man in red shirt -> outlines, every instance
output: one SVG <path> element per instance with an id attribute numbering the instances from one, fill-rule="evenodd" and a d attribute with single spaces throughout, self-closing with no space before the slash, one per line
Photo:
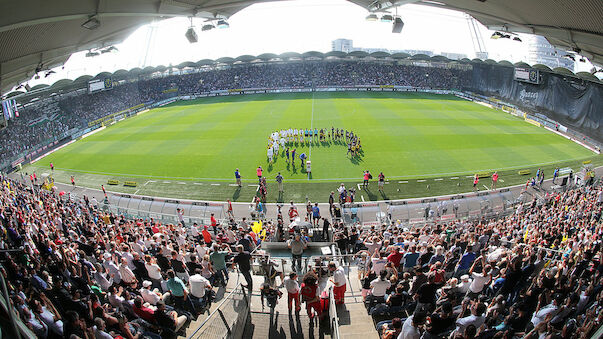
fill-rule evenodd
<path id="1" fill-rule="evenodd" d="M 217 229 L 217 221 L 214 216 L 214 213 L 211 213 L 210 220 L 213 231 L 215 237 L 218 234 Z"/>
<path id="2" fill-rule="evenodd" d="M 234 218 L 233 209 L 233 207 L 231 202 L 228 198 L 227 203 L 228 203 L 227 214 L 232 218 Z"/>
<path id="3" fill-rule="evenodd" d="M 388 262 L 392 262 L 396 268 L 396 269 L 399 267 L 401 260 L 403 257 L 402 253 L 400 253 L 399 248 L 396 246 L 395 245 L 392 249 L 391 255 L 390 253 L 387 258 Z"/>
<path id="4" fill-rule="evenodd" d="M 134 303 L 133 310 L 136 315 L 142 319 L 150 323 L 154 323 L 154 310 L 144 306 L 142 297 L 139 296 L 135 298 Z"/>
<path id="5" fill-rule="evenodd" d="M 211 234 L 207 231 L 207 227 L 208 226 L 204 225 L 204 230 L 203 228 L 202 235 L 203 237 L 205 242 L 208 246 L 211 245 L 212 241 L 212 239 Z"/>

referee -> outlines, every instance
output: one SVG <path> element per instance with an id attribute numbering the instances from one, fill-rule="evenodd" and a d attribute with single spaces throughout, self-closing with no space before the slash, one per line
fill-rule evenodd
<path id="1" fill-rule="evenodd" d="M 283 193 L 283 177 L 279 171 L 276 177 L 276 181 L 278 184 L 278 188 L 279 192 Z"/>

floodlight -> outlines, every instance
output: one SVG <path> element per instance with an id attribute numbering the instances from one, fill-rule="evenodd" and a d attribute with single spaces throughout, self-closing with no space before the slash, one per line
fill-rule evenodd
<path id="1" fill-rule="evenodd" d="M 377 15 L 373 13 L 372 13 L 367 16 L 366 15 L 366 20 L 369 21 L 377 21 L 378 19 Z"/>
<path id="2" fill-rule="evenodd" d="M 207 25 L 203 25 L 201 29 L 203 31 L 207 31 L 211 30 L 215 28 L 215 26 L 211 24 L 205 24 Z"/>
<path id="3" fill-rule="evenodd" d="M 382 21 L 380 22 L 388 22 L 388 23 L 393 21 L 393 16 L 389 14 L 386 14 L 382 16 L 380 20 Z"/>
<path id="4" fill-rule="evenodd" d="M 498 32 L 494 32 L 491 37 L 491 39 L 498 39 L 502 37 L 503 36 L 502 33 Z"/>
<path id="5" fill-rule="evenodd" d="M 194 29 L 192 26 L 188 28 L 185 34 L 185 36 L 189 42 L 190 43 L 194 43 L 198 42 L 198 38 L 197 34 Z"/>
<path id="6" fill-rule="evenodd" d="M 518 37 L 517 36 L 512 39 L 515 41 L 522 42 L 522 40 Z"/>
<path id="7" fill-rule="evenodd" d="M 223 19 L 222 19 L 217 22 L 217 27 L 221 29 L 224 29 L 229 28 L 229 25 L 227 21 Z"/>
<path id="8" fill-rule="evenodd" d="M 88 19 L 88 20 L 81 24 L 82 27 L 91 30 L 93 30 L 99 27 L 100 25 L 100 21 L 95 17 L 93 16 Z"/>

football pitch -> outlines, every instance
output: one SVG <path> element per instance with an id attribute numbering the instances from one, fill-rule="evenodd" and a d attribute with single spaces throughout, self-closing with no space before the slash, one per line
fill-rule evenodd
<path id="1" fill-rule="evenodd" d="M 246 184 L 257 184 L 255 169 L 262 165 L 266 177 L 272 182 L 279 171 L 296 192 L 281 199 L 320 195 L 313 200 L 326 201 L 329 193 L 341 182 L 353 183 L 361 181 L 363 170 L 370 170 L 375 179 L 380 171 L 391 181 L 457 177 L 497 170 L 502 173 L 516 173 L 518 169 L 547 167 L 594 158 L 594 153 L 562 137 L 510 115 L 454 96 L 419 93 L 322 92 L 314 93 L 247 95 L 208 98 L 174 103 L 122 121 L 53 153 L 32 165 L 38 171 L 48 170 L 49 162 L 54 163 L 57 181 L 68 182 L 69 175 L 74 175 L 78 184 L 97 188 L 109 179 L 138 181 L 137 189 L 119 186 L 112 190 L 151 195 L 218 200 L 232 199 L 250 201 L 245 197 L 233 195 L 234 171 L 238 167 Z M 272 164 L 268 163 L 266 152 L 270 134 L 281 129 L 332 128 L 352 130 L 361 140 L 362 152 L 355 157 L 348 156 L 346 142 L 317 141 L 289 144 L 289 148 L 308 155 L 312 163 L 312 172 L 307 173 L 298 156 L 293 163 L 287 162 L 282 151 Z M 407 193 L 396 194 L 393 189 L 390 195 L 373 199 L 405 197 Z M 244 190 L 245 195 L 253 195 L 251 187 Z M 433 195 L 428 192 L 416 192 L 418 196 Z M 167 185 L 173 182 L 198 185 Z"/>

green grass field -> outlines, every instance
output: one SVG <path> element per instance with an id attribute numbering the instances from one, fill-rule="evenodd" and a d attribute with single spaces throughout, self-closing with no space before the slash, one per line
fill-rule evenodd
<path id="1" fill-rule="evenodd" d="M 59 181 L 67 181 L 68 175 L 74 174 L 80 184 L 97 187 L 108 179 L 130 179 L 146 184 L 155 179 L 205 183 L 232 183 L 234 169 L 238 167 L 248 183 L 256 182 L 255 170 L 260 164 L 265 170 L 264 174 L 272 180 L 280 170 L 287 184 L 295 184 L 297 195 L 312 195 L 318 182 L 330 187 L 318 191 L 330 191 L 339 181 L 352 182 L 360 181 L 363 170 L 369 169 L 375 177 L 381 171 L 390 179 L 439 178 L 491 170 L 514 172 L 518 169 L 549 166 L 593 157 L 593 153 L 570 141 L 508 114 L 451 96 L 416 93 L 409 94 L 389 93 L 333 93 L 253 95 L 211 98 L 172 104 L 120 122 L 54 153 L 37 162 L 33 167 L 47 169 L 50 162 L 54 163 Z M 282 128 L 311 128 L 337 127 L 355 131 L 362 141 L 364 155 L 354 158 L 347 157 L 345 144 L 326 143 L 298 144 L 290 147 L 310 155 L 313 166 L 310 180 L 297 159 L 294 167 L 279 156 L 272 166 L 267 162 L 266 147 L 269 133 Z M 185 197 L 216 199 L 232 198 L 234 188 L 213 188 L 214 192 L 224 190 L 221 194 L 181 194 Z M 177 192 L 151 192 L 156 195 L 177 196 Z"/>

